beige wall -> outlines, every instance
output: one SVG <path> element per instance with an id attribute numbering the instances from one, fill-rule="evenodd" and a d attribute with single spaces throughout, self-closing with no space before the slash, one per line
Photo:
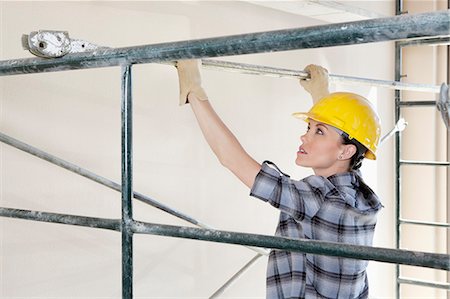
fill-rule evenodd
<path id="1" fill-rule="evenodd" d="M 178 107 L 178 85 L 175 68 L 159 65 L 138 65 L 133 72 L 134 118 L 134 189 L 150 196 L 219 229 L 241 231 L 271 235 L 275 229 L 278 214 L 276 210 L 248 196 L 248 191 L 226 170 L 221 167 L 203 140 L 189 107 Z M 32 56 L 21 49 L 20 35 L 39 29 L 69 30 L 71 36 L 114 47 L 315 25 L 319 21 L 243 3 L 229 2 L 103 2 L 1 2 L 0 55 L 1 60 Z M 0 131 L 113 180 L 120 181 L 120 79 L 118 67 L 55 73 L 1 77 Z M 120 234 L 99 230 L 0 218 L 1 237 L 0 260 L 0 297 L 5 298 L 119 298 L 121 294 L 121 272 Z M 307 110 L 311 102 L 296 81 L 204 70 L 203 80 L 214 107 L 252 155 L 259 161 L 270 159 L 295 178 L 302 178 L 312 172 L 294 166 L 295 153 L 305 125 L 290 117 L 291 112 Z M 136 298 L 207 298 L 255 254 L 243 247 L 169 238 L 137 235 L 134 244 L 134 291 Z M 98 217 L 120 218 L 120 194 L 5 145 L 1 145 L 1 206 Z M 382 79 L 393 79 L 393 43 L 374 44 L 222 58 L 235 61 L 299 69 L 310 63 L 325 65 L 331 73 Z M 379 194 L 385 206 L 380 215 L 374 246 L 394 248 L 393 144 L 391 139 L 381 148 L 378 162 L 365 162 L 363 173 L 367 181 Z M 266 258 L 260 260 L 224 294 L 222 298 L 264 298 Z M 334 85 L 331 90 L 346 90 L 361 93 L 376 102 L 386 133 L 393 125 L 393 91 L 362 86 Z M 372 298 L 392 298 L 394 289 L 394 265 L 371 262 L 369 267 Z M 180 225 L 187 224 L 140 202 L 134 202 L 134 219 Z M 371 1 L 370 7 L 386 15 L 393 14 L 393 3 Z"/>

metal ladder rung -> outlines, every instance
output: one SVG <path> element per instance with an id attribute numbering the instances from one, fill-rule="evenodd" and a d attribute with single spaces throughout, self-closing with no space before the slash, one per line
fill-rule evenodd
<path id="1" fill-rule="evenodd" d="M 401 160 L 399 161 L 401 165 L 414 165 L 433 166 L 444 166 L 448 167 L 450 166 L 450 162 L 444 161 L 423 161 L 405 160 Z"/>
<path id="2" fill-rule="evenodd" d="M 414 39 L 410 40 L 400 41 L 398 43 L 400 47 L 415 46 L 427 45 L 431 46 L 436 45 L 446 45 L 450 44 L 450 38 L 449 36 L 445 36 L 443 37 L 422 38 Z"/>
<path id="3" fill-rule="evenodd" d="M 422 106 L 436 106 L 436 101 L 430 100 L 422 100 L 420 101 L 402 101 L 398 103 L 401 106 L 411 107 Z"/>
<path id="4" fill-rule="evenodd" d="M 400 224 L 410 224 L 417 225 L 430 226 L 437 227 L 450 228 L 450 223 L 429 222 L 425 221 L 420 221 L 404 219 L 400 219 Z"/>
<path id="5" fill-rule="evenodd" d="M 450 283 L 436 282 L 420 280 L 416 279 L 399 277 L 397 280 L 398 283 L 408 284 L 417 285 L 421 286 L 438 288 L 448 290 L 450 290 Z"/>

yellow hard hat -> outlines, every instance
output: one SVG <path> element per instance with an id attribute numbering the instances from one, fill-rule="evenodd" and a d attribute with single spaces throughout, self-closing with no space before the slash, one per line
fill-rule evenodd
<path id="1" fill-rule="evenodd" d="M 302 112 L 294 113 L 293 116 L 307 121 L 310 119 L 330 125 L 341 130 L 349 135 L 349 139 L 355 139 L 368 149 L 364 156 L 369 159 L 376 160 L 376 152 L 380 137 L 381 131 L 380 119 L 369 101 L 363 97 L 354 93 L 344 92 L 336 92 L 322 98 L 311 108 L 309 112 L 303 113 Z"/>

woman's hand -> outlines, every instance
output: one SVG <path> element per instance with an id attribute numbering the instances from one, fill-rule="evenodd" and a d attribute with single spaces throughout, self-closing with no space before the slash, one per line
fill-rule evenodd
<path id="1" fill-rule="evenodd" d="M 329 94 L 328 70 L 320 66 L 311 64 L 306 67 L 304 71 L 310 73 L 310 79 L 300 79 L 300 84 L 307 92 L 311 94 L 314 104 L 322 98 Z"/>
<path id="2" fill-rule="evenodd" d="M 177 62 L 176 65 L 177 70 L 179 79 L 180 99 L 179 106 L 183 105 L 189 102 L 188 99 L 189 94 L 195 94 L 196 98 L 200 100 L 209 100 L 205 92 L 201 86 L 201 78 L 199 68 L 199 63 L 201 66 L 201 60 L 183 60 Z"/>

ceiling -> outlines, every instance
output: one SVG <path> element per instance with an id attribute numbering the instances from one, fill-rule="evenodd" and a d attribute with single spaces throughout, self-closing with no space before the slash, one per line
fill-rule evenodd
<path id="1" fill-rule="evenodd" d="M 360 7 L 363 6 L 370 6 L 370 1 L 341 1 L 319 0 L 292 0 L 290 1 L 243 1 L 255 5 L 264 7 L 297 15 L 305 16 L 323 21 L 329 23 L 343 22 L 363 20 L 367 19 L 385 17 L 385 15 Z"/>

